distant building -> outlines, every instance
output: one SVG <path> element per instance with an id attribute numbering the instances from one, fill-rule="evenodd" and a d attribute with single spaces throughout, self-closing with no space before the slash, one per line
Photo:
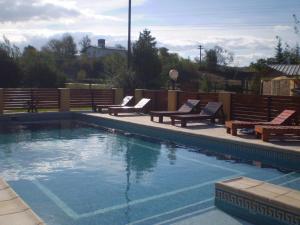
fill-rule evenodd
<path id="1" fill-rule="evenodd" d="M 107 48 L 105 45 L 105 39 L 99 39 L 98 42 L 98 46 L 92 46 L 88 47 L 86 51 L 86 55 L 90 58 L 101 58 L 106 56 L 109 55 L 116 53 L 120 54 L 124 56 L 126 56 L 127 52 L 125 49 L 117 48 Z"/>
<path id="2" fill-rule="evenodd" d="M 300 94 L 300 65 L 283 65 L 277 64 L 279 65 L 269 65 L 270 71 L 268 75 L 269 79 L 265 80 L 262 81 L 262 94 L 267 95 L 289 96 L 299 96 Z"/>

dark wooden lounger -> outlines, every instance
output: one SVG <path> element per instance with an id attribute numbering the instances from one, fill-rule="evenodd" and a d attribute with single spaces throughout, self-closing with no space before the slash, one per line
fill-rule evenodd
<path id="1" fill-rule="evenodd" d="M 237 129 L 247 128 L 254 129 L 255 125 L 266 125 L 273 126 L 288 125 L 292 123 L 294 122 L 292 121 L 297 121 L 296 116 L 296 111 L 292 110 L 285 110 L 281 113 L 271 121 L 269 122 L 261 122 L 257 121 L 253 122 L 247 121 L 226 121 L 225 125 L 227 130 L 227 133 L 230 133 L 235 136 L 237 135 Z"/>
<path id="2" fill-rule="evenodd" d="M 115 107 L 109 107 L 108 110 L 110 115 L 114 115 L 117 116 L 119 112 L 120 113 L 138 113 L 145 112 L 145 108 L 149 103 L 151 100 L 152 99 L 142 98 L 135 106 L 131 106 Z"/>
<path id="3" fill-rule="evenodd" d="M 163 117 L 170 117 L 173 115 L 180 115 L 189 114 L 195 112 L 195 113 L 197 112 L 197 108 L 200 102 L 200 100 L 189 99 L 176 111 L 152 111 L 149 113 L 152 121 L 154 120 L 154 117 L 158 117 L 159 119 L 159 123 L 162 123 L 163 121 Z"/>
<path id="4" fill-rule="evenodd" d="M 119 107 L 126 106 L 133 100 L 133 96 L 127 96 L 125 97 L 124 97 L 121 103 L 122 104 L 108 105 L 96 105 L 95 109 L 96 109 L 97 112 L 102 112 L 103 109 L 108 109 L 110 107 Z"/>
<path id="5" fill-rule="evenodd" d="M 265 126 L 257 125 L 259 126 L 255 126 L 255 132 L 257 137 L 262 139 L 264 141 L 269 141 L 271 135 L 277 136 L 294 135 L 299 137 L 300 139 L 300 126 Z"/>
<path id="6" fill-rule="evenodd" d="M 214 123 L 216 118 L 222 118 L 222 120 L 224 120 L 224 116 L 223 107 L 222 103 L 216 102 L 209 102 L 203 109 L 200 113 L 201 114 L 197 114 L 179 115 L 171 116 L 172 125 L 175 125 L 175 121 L 177 120 L 181 121 L 181 127 L 186 127 L 188 121 L 189 122 L 193 122 L 198 121 L 209 120 L 213 123 Z M 220 112 L 221 116 L 218 115 Z"/>

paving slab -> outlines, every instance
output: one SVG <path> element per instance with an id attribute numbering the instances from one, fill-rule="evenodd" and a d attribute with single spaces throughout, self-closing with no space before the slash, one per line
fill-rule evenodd
<path id="1" fill-rule="evenodd" d="M 212 138 L 217 138 L 223 140 L 245 144 L 252 144 L 263 147 L 271 147 L 275 152 L 276 150 L 280 151 L 283 149 L 294 152 L 300 153 L 300 141 L 287 141 L 265 142 L 255 138 L 255 135 L 249 135 L 233 136 L 226 133 L 226 128 L 222 125 L 218 124 L 202 123 L 190 123 L 187 127 L 183 128 L 179 124 L 175 126 L 171 125 L 171 120 L 164 117 L 164 123 L 152 122 L 149 115 L 129 114 L 120 114 L 119 116 L 115 116 L 109 115 L 105 113 L 82 113 L 84 114 L 94 116 L 99 118 L 103 118 L 117 121 L 121 121 L 134 124 L 144 125 L 144 126 L 160 128 L 175 131 Z"/>
<path id="2" fill-rule="evenodd" d="M 45 224 L 31 209 L 14 191 L 4 180 L 0 178 L 0 224 L 3 225 L 45 225 Z"/>

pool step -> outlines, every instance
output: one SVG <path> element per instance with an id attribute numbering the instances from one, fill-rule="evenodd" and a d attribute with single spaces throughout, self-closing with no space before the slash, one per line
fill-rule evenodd
<path id="1" fill-rule="evenodd" d="M 3 225 L 46 225 L 31 209 L 14 191 L 4 180 L 0 178 L 0 224 Z"/>
<path id="2" fill-rule="evenodd" d="M 295 190 L 288 188 L 244 177 L 241 177 L 216 183 L 215 188 L 215 203 L 218 208 L 230 214 L 241 218 L 255 224 L 272 225 L 300 225 L 300 191 Z"/>

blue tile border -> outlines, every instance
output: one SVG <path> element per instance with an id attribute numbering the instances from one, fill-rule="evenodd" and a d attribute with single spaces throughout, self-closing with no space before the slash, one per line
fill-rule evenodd
<path id="1" fill-rule="evenodd" d="M 250 144 L 229 140 L 198 135 L 191 134 L 154 127 L 150 127 L 145 125 L 134 124 L 129 122 L 116 121 L 112 119 L 101 118 L 89 115 L 81 114 L 76 114 L 75 117 L 78 120 L 83 120 L 83 121 L 101 126 L 122 130 L 129 132 L 159 138 L 157 139 L 166 140 L 188 146 L 199 148 L 199 147 L 204 148 L 213 149 L 214 153 L 228 154 L 243 160 L 254 161 L 259 161 L 267 165 L 286 170 L 293 170 L 300 171 L 300 153 L 295 152 L 284 149 L 275 149 L 271 147 L 255 145 L 256 144 Z"/>
<path id="2" fill-rule="evenodd" d="M 234 216 L 236 216 L 245 220 L 251 222 L 255 224 L 266 225 L 300 225 L 300 213 L 296 214 L 274 206 L 266 202 L 262 203 L 254 199 L 250 199 L 237 193 L 228 192 L 220 189 L 216 189 L 215 196 L 215 205 L 222 210 Z"/>

